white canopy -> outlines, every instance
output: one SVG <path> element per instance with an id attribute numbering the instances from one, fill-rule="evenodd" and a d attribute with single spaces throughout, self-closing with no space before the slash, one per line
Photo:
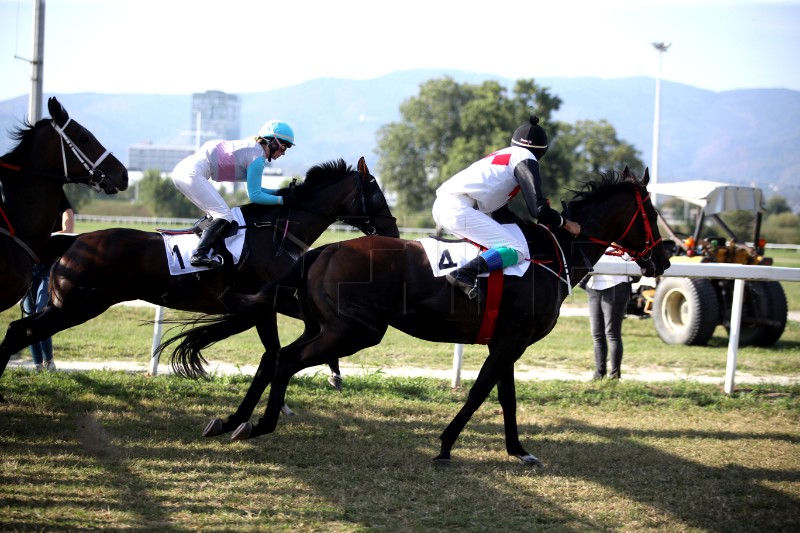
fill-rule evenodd
<path id="1" fill-rule="evenodd" d="M 765 211 L 762 189 L 754 187 L 738 186 L 720 182 L 704 180 L 690 180 L 678 182 L 661 183 L 649 186 L 648 189 L 656 194 L 674 197 L 702 207 L 705 214 L 710 215 L 727 211 L 742 210 Z"/>

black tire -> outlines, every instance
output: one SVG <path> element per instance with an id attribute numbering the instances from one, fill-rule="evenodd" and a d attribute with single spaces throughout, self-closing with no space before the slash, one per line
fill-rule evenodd
<path id="1" fill-rule="evenodd" d="M 663 342 L 670 344 L 705 345 L 711 337 L 719 321 L 719 306 L 718 297 L 712 282 L 706 279 L 676 278 L 663 278 L 657 285 L 654 298 L 652 316 L 656 330 Z"/>
<path id="2" fill-rule="evenodd" d="M 786 326 L 788 311 L 787 300 L 783 289 L 779 282 L 773 281 L 758 281 L 754 282 L 746 282 L 742 313 L 742 320 L 739 339 L 739 346 L 751 346 L 768 347 L 774 345 L 780 338 Z M 730 334 L 730 326 L 729 321 L 726 328 Z M 727 317 L 731 314 L 729 309 Z"/>

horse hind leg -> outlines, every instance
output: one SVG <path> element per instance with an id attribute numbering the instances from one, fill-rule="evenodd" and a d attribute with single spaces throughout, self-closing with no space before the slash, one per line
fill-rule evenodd
<path id="1" fill-rule="evenodd" d="M 277 355 L 280 349 L 280 345 L 277 326 L 277 318 L 274 313 L 263 318 L 255 325 L 260 339 L 265 349 L 263 353 L 256 372 L 245 396 L 236 411 L 225 419 L 215 418 L 208 423 L 203 432 L 203 437 L 212 437 L 233 431 L 241 425 L 249 420 L 257 404 L 270 382 L 275 370 Z"/>
<path id="2" fill-rule="evenodd" d="M 305 340 L 301 338 L 280 350 L 277 365 L 270 389 L 269 397 L 264 414 L 255 424 L 243 423 L 232 436 L 232 440 L 243 440 L 274 432 L 277 426 L 280 411 L 285 402 L 285 395 L 290 378 L 305 368 L 326 363 L 342 358 L 379 343 L 386 331 L 386 327 L 376 329 L 370 328 L 366 331 L 349 327 L 328 327 L 324 328 L 313 338 Z M 360 335 L 353 335 L 352 331 L 362 331 Z"/>

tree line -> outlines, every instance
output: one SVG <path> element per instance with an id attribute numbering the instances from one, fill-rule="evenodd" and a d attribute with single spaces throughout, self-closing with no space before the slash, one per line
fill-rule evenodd
<path id="1" fill-rule="evenodd" d="M 531 79 L 518 79 L 510 91 L 498 82 L 489 80 L 479 84 L 459 83 L 450 77 L 443 77 L 422 83 L 417 94 L 400 104 L 400 120 L 382 126 L 377 132 L 376 145 L 378 160 L 375 172 L 385 190 L 396 198 L 393 212 L 406 226 L 433 227 L 430 210 L 434 200 L 436 188 L 444 181 L 485 155 L 509 145 L 512 133 L 533 114 L 538 116 L 548 135 L 549 151 L 540 163 L 544 193 L 556 206 L 567 190 L 579 188 L 583 182 L 611 169 L 620 171 L 627 165 L 635 175 L 641 176 L 645 168 L 640 152 L 631 144 L 619 138 L 615 129 L 608 121 L 582 120 L 572 124 L 552 119 L 562 104 L 562 99 Z M 148 206 L 155 217 L 199 217 L 203 214 L 156 171 L 147 171 L 139 186 L 139 201 Z M 800 243 L 800 225 L 782 197 L 772 197 L 768 202 L 768 209 L 761 233 L 772 242 Z M 225 198 L 232 206 L 247 202 L 246 194 L 240 190 Z M 89 194 L 67 192 L 78 206 L 92 198 Z M 511 208 L 523 215 L 525 208 L 518 203 Z"/>

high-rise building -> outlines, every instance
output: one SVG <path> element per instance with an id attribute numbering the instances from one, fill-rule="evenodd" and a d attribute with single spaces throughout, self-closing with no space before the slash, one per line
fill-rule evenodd
<path id="1" fill-rule="evenodd" d="M 199 148 L 204 142 L 214 139 L 238 139 L 240 135 L 240 111 L 241 105 L 239 96 L 217 91 L 207 91 L 203 93 L 193 93 L 192 98 L 191 118 L 188 131 L 183 132 L 179 142 L 158 144 L 145 142 L 129 146 L 128 170 L 135 171 L 157 170 L 164 173 L 172 172 L 176 164 Z M 182 133 L 176 132 L 176 139 Z"/>
<path id="2" fill-rule="evenodd" d="M 217 139 L 240 139 L 240 114 L 241 104 L 238 95 L 229 94 L 219 91 L 207 91 L 203 93 L 193 93 L 192 98 L 192 107 L 191 112 L 192 124 L 195 134 L 195 147 L 201 145 L 208 140 Z"/>

